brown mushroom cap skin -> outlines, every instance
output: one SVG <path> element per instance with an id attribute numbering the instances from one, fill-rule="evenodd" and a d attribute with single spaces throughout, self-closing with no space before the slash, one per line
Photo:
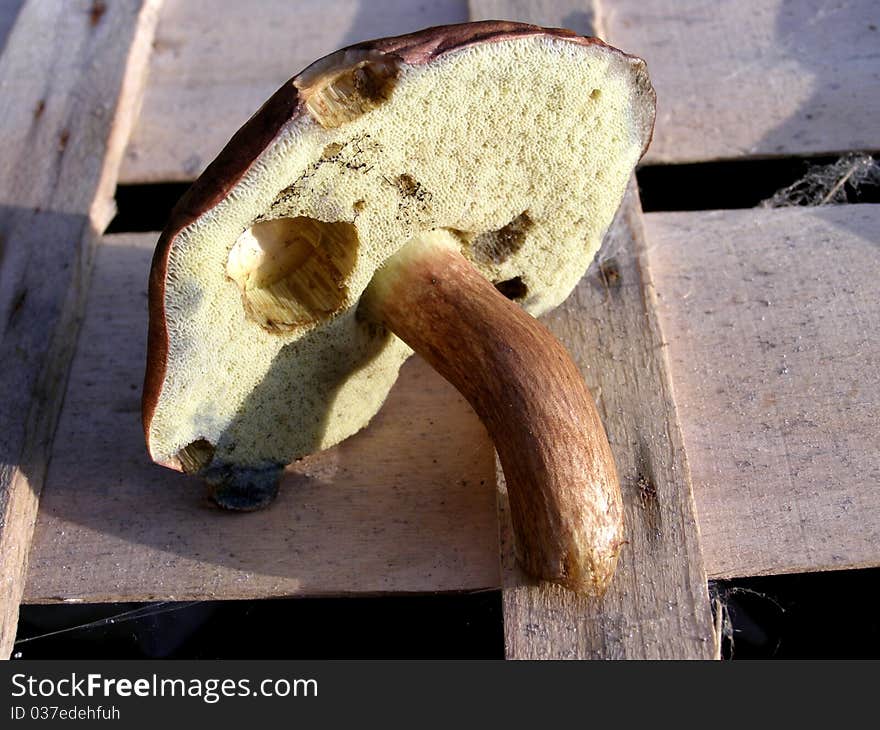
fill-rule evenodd
<path id="1" fill-rule="evenodd" d="M 234 136 L 220 154 L 201 175 L 175 207 L 156 247 L 149 278 L 149 318 L 148 351 L 142 401 L 142 420 L 148 448 L 150 440 L 150 425 L 159 400 L 165 375 L 169 346 L 165 312 L 165 286 L 169 255 L 180 232 L 218 204 L 245 174 L 263 151 L 272 144 L 284 126 L 293 119 L 309 114 L 304 97 L 297 85 L 297 81 L 348 51 L 388 53 L 411 65 L 426 64 L 450 52 L 470 46 L 538 35 L 557 38 L 583 45 L 598 45 L 632 58 L 594 38 L 581 37 L 571 31 L 503 21 L 480 22 L 436 27 L 406 35 L 353 45 L 317 62 L 282 86 Z M 173 457 L 158 462 L 169 468 L 183 470 L 179 458 Z M 643 92 L 653 97 L 653 90 L 648 87 Z"/>

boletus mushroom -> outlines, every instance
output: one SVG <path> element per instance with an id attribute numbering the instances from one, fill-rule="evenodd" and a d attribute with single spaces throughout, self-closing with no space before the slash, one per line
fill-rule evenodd
<path id="1" fill-rule="evenodd" d="M 328 448 L 363 428 L 382 405 L 404 361 L 416 350 L 467 398 L 491 434 L 506 477 L 519 561 L 528 573 L 588 594 L 601 594 L 611 577 L 623 539 L 622 504 L 613 458 L 590 394 L 564 347 L 534 317 L 562 303 L 588 267 L 621 201 L 629 177 L 651 139 L 655 98 L 642 60 L 570 31 L 494 21 L 440 27 L 348 47 L 317 61 L 278 90 L 236 135 L 178 203 L 156 249 L 150 279 L 149 351 L 143 398 L 143 422 L 150 456 L 161 465 L 205 476 L 217 504 L 232 509 L 255 509 L 272 501 L 284 465 L 312 452 Z"/>

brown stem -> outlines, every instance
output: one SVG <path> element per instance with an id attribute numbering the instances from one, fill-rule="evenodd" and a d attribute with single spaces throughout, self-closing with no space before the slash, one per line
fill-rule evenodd
<path id="1" fill-rule="evenodd" d="M 459 252 L 444 232 L 432 232 L 410 242 L 376 274 L 362 301 L 362 313 L 388 327 L 422 356 L 467 398 L 485 425 L 495 445 L 505 475 L 519 563 L 531 576 L 559 583 L 582 594 L 601 595 L 611 578 L 623 540 L 622 500 L 612 454 L 592 398 L 568 352 L 543 325 L 497 291 Z"/>

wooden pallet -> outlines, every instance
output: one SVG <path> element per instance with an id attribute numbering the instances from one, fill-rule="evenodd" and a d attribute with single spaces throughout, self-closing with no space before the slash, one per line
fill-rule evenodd
<path id="1" fill-rule="evenodd" d="M 878 81 L 880 64 L 866 49 L 876 43 L 878 19 L 873 2 L 799 3 L 609 0 L 575 2 L 344 0 L 298 3 L 273 0 L 245 10 L 240 2 L 124 0 L 120 2 L 32 2 L 2 6 L 0 29 L 12 26 L 0 62 L 0 132 L 8 155 L 0 169 L 0 314 L 4 375 L 0 387 L 0 510 L 0 651 L 10 653 L 19 603 L 210 599 L 502 589 L 508 657 L 710 657 L 716 654 L 706 579 L 880 565 L 879 300 L 880 206 L 646 214 L 632 188 L 595 264 L 566 303 L 544 320 L 571 350 L 598 402 L 622 478 L 629 538 L 613 588 L 596 604 L 525 580 L 512 561 L 504 489 L 485 430 L 461 398 L 417 357 L 408 362 L 384 409 L 364 432 L 289 469 L 277 504 L 265 512 L 230 517 L 206 506 L 200 484 L 148 463 L 139 424 L 139 398 L 145 347 L 146 277 L 156 234 L 100 235 L 111 215 L 115 183 L 191 180 L 269 93 L 308 61 L 347 43 L 439 23 L 494 16 L 592 32 L 647 59 L 659 96 L 658 126 L 648 163 L 880 149 L 880 96 L 864 92 Z"/>

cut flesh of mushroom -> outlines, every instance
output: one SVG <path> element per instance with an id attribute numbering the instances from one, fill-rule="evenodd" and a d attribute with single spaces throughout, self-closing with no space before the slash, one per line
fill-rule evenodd
<path id="1" fill-rule="evenodd" d="M 282 218 L 256 223 L 239 237 L 230 252 L 227 262 L 227 274 L 241 289 L 243 306 L 248 317 L 270 331 L 296 330 L 325 320 L 340 311 L 347 297 L 346 280 L 354 265 L 356 256 L 357 232 L 351 223 L 325 223 L 304 217 Z"/>
<path id="2" fill-rule="evenodd" d="M 364 426 L 382 405 L 402 362 L 416 349 L 464 393 L 489 427 L 507 475 L 521 560 L 529 571 L 585 592 L 601 592 L 621 544 L 620 505 L 610 454 L 589 395 L 564 350 L 533 318 L 565 299 L 588 266 L 621 200 L 628 178 L 648 142 L 653 122 L 653 95 L 643 62 L 591 39 L 525 25 L 494 22 L 443 27 L 346 49 L 321 60 L 284 86 L 239 133 L 180 203 L 158 245 L 150 280 L 150 344 L 144 394 L 144 427 L 151 456 L 161 464 L 203 474 L 215 485 L 217 502 L 240 510 L 266 504 L 284 464 L 337 443 Z M 517 406 L 502 410 L 488 401 L 506 395 Z M 461 353 L 464 371 L 442 351 L 444 346 Z M 467 292 L 480 307 L 456 300 L 452 292 Z M 441 285 L 422 286 L 427 268 Z"/>

